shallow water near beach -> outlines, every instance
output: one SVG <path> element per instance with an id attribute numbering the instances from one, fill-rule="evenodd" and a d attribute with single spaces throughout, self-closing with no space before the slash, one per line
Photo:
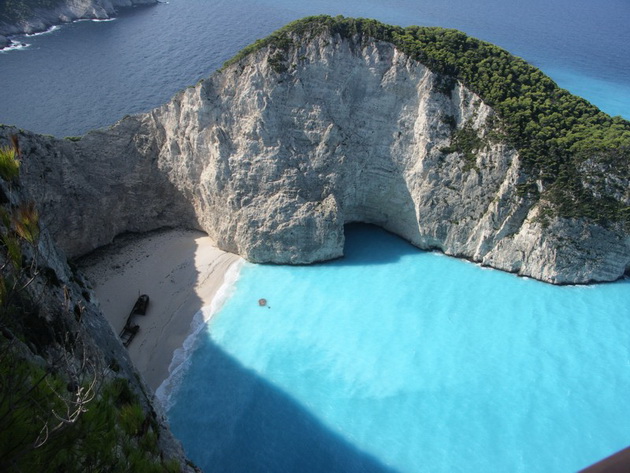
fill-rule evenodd
<path id="1" fill-rule="evenodd" d="M 200 334 L 169 413 L 171 426 L 192 459 L 206 471 L 471 472 L 570 472 L 584 467 L 630 444 L 630 280 L 604 285 L 557 287 L 415 248 L 399 238 L 372 226 L 348 226 L 345 258 L 327 264 L 296 267 L 245 264 L 232 297 Z"/>

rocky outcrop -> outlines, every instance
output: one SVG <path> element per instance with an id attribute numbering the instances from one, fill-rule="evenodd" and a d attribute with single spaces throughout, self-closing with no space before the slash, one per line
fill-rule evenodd
<path id="1" fill-rule="evenodd" d="M 344 223 L 370 222 L 397 234 L 423 249 L 432 249 L 552 283 L 581 283 L 618 279 L 630 266 L 630 236 L 621 223 L 599 224 L 585 218 L 562 218 L 544 213 L 544 201 L 520 191 L 528 177 L 517 150 L 501 138 L 501 121 L 483 100 L 459 82 L 445 90 L 443 77 L 386 42 L 322 33 L 306 40 L 295 34 L 290 48 L 280 51 L 272 46 L 262 47 L 199 84 L 182 91 L 172 101 L 146 114 L 126 118 L 111 128 L 90 133 L 77 143 L 29 135 L 26 140 L 25 181 L 35 194 L 59 245 L 73 257 L 105 244 L 124 231 L 144 231 L 163 226 L 185 226 L 205 230 L 221 249 L 240 254 L 251 261 L 300 264 L 336 258 L 343 254 Z M 456 144 L 465 135 L 478 143 L 472 154 Z M 618 197 L 630 206 L 627 192 Z"/>
<path id="2" fill-rule="evenodd" d="M 19 133 L 23 159 L 21 167 L 22 180 L 36 200 L 46 227 L 62 250 L 70 257 L 78 256 L 111 242 L 114 236 L 126 232 L 143 232 L 166 226 L 182 226 L 195 227 L 195 217 L 188 201 L 159 168 L 156 157 L 158 150 L 154 138 L 134 119 L 126 119 L 115 130 L 92 132 L 78 142 L 23 132 Z M 0 126 L 0 134 L 10 135 L 18 131 L 13 128 Z"/>
<path id="3" fill-rule="evenodd" d="M 158 0 L 58 0 L 55 7 L 33 7 L 27 6 L 28 15 L 19 19 L 5 18 L 0 24 L 0 49 L 9 44 L 2 45 L 2 36 L 7 36 L 23 34 L 29 34 L 46 31 L 52 26 L 64 23 L 68 23 L 80 19 L 109 19 L 117 13 L 118 8 L 157 4 Z M 10 18 L 12 12 L 8 12 Z"/>
<path id="4" fill-rule="evenodd" d="M 201 226 L 224 248 L 257 262 L 307 263 L 343 255 L 343 224 L 358 221 L 376 224 L 405 238 L 419 248 L 433 249 L 550 282 L 567 283 L 617 279 L 630 264 L 630 239 L 621 229 L 611 230 L 584 221 L 555 219 L 549 225 L 536 219 L 540 204 L 519 195 L 517 186 L 525 180 L 518 153 L 507 144 L 491 139 L 493 111 L 477 96 L 459 84 L 447 95 L 440 89 L 441 77 L 387 43 L 377 42 L 366 43 L 323 35 L 290 51 L 284 59 L 285 73 L 274 70 L 274 53 L 264 49 L 190 90 L 141 120 L 161 134 L 159 161 L 174 183 L 186 183 Z M 462 153 L 446 151 L 457 133 L 470 128 L 485 144 L 470 163 Z"/>

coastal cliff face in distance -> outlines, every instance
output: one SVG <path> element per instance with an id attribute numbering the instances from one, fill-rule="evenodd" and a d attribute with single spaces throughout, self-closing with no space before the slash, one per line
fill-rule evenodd
<path id="1" fill-rule="evenodd" d="M 9 45 L 6 36 L 39 32 L 45 31 L 53 25 L 70 22 L 79 19 L 108 19 L 115 15 L 118 8 L 135 6 L 156 4 L 158 0 L 13 0 L 0 3 L 0 49 Z"/>
<path id="2" fill-rule="evenodd" d="M 394 232 L 421 249 L 436 250 L 493 267 L 558 284 L 616 280 L 630 268 L 630 123 L 619 118 L 612 119 L 589 104 L 563 91 L 537 70 L 500 49 L 451 30 L 390 27 L 370 20 L 318 17 L 299 21 L 250 47 L 208 79 L 180 92 L 168 103 L 146 114 L 127 117 L 109 129 L 90 133 L 77 142 L 26 135 L 25 181 L 35 196 L 59 245 L 71 256 L 86 253 L 126 231 L 142 231 L 164 226 L 185 226 L 205 230 L 221 249 L 239 254 L 252 261 L 299 264 L 338 258 L 343 254 L 345 223 L 368 222 Z"/>

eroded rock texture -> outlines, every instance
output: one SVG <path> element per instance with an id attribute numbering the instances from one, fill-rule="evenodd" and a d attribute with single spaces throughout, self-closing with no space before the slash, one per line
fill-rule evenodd
<path id="1" fill-rule="evenodd" d="M 491 108 L 460 84 L 444 88 L 444 78 L 385 42 L 347 39 L 323 33 L 281 53 L 267 46 L 176 96 L 173 100 L 147 114 L 125 118 L 110 129 L 91 132 L 77 143 L 27 135 L 24 144 L 26 180 L 41 204 L 49 226 L 63 250 L 75 257 L 110 241 L 124 231 L 144 231 L 163 226 L 186 226 L 205 230 L 222 249 L 239 254 L 254 262 L 307 263 L 339 257 L 343 254 L 344 224 L 358 221 L 376 224 L 405 238 L 420 248 L 433 249 L 553 283 L 577 283 L 618 279 L 630 265 L 630 237 L 619 224 L 605 227 L 582 219 L 538 218 L 541 203 L 520 195 L 517 186 L 527 179 L 516 151 L 501 139 L 500 124 Z M 473 154 L 458 146 L 458 136 L 472 137 L 479 145 Z"/>

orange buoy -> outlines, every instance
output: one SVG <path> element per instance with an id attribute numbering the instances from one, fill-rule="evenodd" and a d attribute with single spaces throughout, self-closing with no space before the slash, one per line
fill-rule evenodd
<path id="1" fill-rule="evenodd" d="M 263 307 L 266 306 L 267 302 L 266 299 L 262 298 L 260 300 L 259 298 L 258 304 L 259 302 L 259 306 Z"/>

